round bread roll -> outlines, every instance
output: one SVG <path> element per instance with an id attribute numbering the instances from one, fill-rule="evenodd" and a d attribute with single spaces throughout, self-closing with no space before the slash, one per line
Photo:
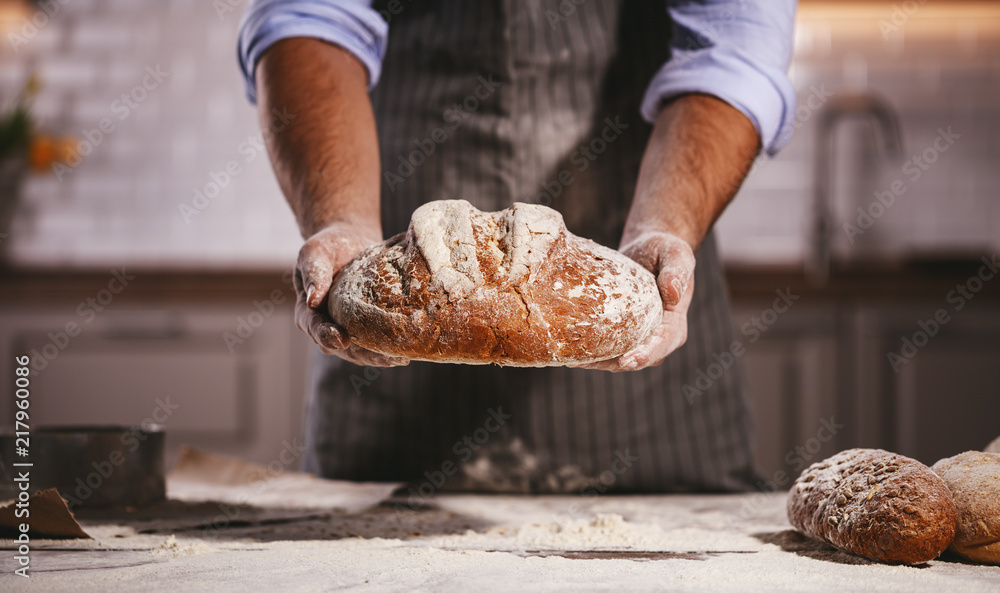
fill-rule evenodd
<path id="1" fill-rule="evenodd" d="M 427 202 L 413 213 L 408 231 L 363 251 L 339 273 L 329 294 L 329 313 L 357 345 L 376 352 L 424 361 L 537 367 L 595 362 L 620 356 L 647 339 L 662 317 L 662 304 L 654 276 L 631 259 L 614 250 L 569 233 L 559 212 L 543 206 L 518 203 L 501 212 L 483 213 L 464 200 Z"/>
<path id="2" fill-rule="evenodd" d="M 1000 564 L 1000 454 L 968 451 L 939 461 L 930 468 L 947 484 L 954 498 L 958 514 L 956 535 L 949 549 L 963 558 L 980 563 Z"/>
<path id="3" fill-rule="evenodd" d="M 900 564 L 920 564 L 938 557 L 951 543 L 956 531 L 956 508 L 947 486 L 936 474 L 919 461 L 879 449 L 849 449 L 807 468 L 794 483 L 789 493 L 787 504 L 788 517 L 793 526 L 806 535 L 845 551 L 877 561 Z"/>

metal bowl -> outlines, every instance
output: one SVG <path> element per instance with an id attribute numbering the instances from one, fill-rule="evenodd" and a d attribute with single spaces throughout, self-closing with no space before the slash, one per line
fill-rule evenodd
<path id="1" fill-rule="evenodd" d="M 165 499 L 164 459 L 165 433 L 161 425 L 147 425 L 146 427 L 108 426 L 47 427 L 31 431 L 28 457 L 15 455 L 16 436 L 9 432 L 0 433 L 0 498 L 11 499 L 17 496 L 18 488 L 15 479 L 19 472 L 30 470 L 30 492 L 56 487 L 71 507 L 142 506 Z M 32 463 L 31 467 L 15 467 L 13 463 Z"/>

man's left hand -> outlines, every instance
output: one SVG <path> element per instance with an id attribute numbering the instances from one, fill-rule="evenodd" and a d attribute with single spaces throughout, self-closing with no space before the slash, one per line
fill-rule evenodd
<path id="1" fill-rule="evenodd" d="M 616 358 L 580 366 L 576 368 L 605 370 L 615 372 L 636 370 L 661 364 L 668 355 L 685 343 L 687 336 L 687 313 L 693 296 L 695 258 L 692 248 L 688 243 L 676 236 L 665 232 L 648 232 L 623 240 L 620 251 L 634 260 L 654 274 L 664 307 L 660 324 L 646 340 L 632 350 Z"/>

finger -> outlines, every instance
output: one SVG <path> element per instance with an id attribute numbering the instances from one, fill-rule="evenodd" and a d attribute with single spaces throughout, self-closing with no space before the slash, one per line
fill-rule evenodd
<path id="1" fill-rule="evenodd" d="M 621 370 L 636 370 L 661 364 L 666 357 L 686 342 L 687 334 L 686 316 L 670 312 L 665 312 L 661 323 L 649 338 L 631 351 L 626 353 L 620 357 L 618 364 Z"/>
<path id="2" fill-rule="evenodd" d="M 296 327 L 304 333 L 309 334 L 309 326 L 308 321 L 311 311 L 306 303 L 306 299 L 303 288 L 303 284 L 300 270 L 296 268 L 293 275 L 293 283 L 296 294 L 296 301 L 294 309 L 294 319 Z"/>
<path id="3" fill-rule="evenodd" d="M 568 365 L 572 368 L 591 370 L 598 370 L 616 372 L 620 370 L 620 357 L 616 357 L 611 359 L 578 365 Z"/>
<path id="4" fill-rule="evenodd" d="M 661 268 L 657 277 L 657 286 L 665 309 L 671 309 L 677 306 L 687 291 L 691 278 L 691 274 L 676 266 L 666 266 Z"/>
<path id="5" fill-rule="evenodd" d="M 671 353 L 684 344 L 687 338 L 687 323 L 686 312 L 692 297 L 693 285 L 689 285 L 688 289 L 682 297 L 675 310 L 666 310 L 662 313 L 660 322 L 653 331 L 643 342 L 619 357 L 582 365 L 568 365 L 574 368 L 593 369 L 613 372 L 630 371 L 658 365 Z"/>
<path id="6" fill-rule="evenodd" d="M 322 314 L 312 313 L 309 319 L 309 329 L 308 333 L 315 343 L 317 343 L 327 354 L 331 354 L 349 347 L 351 343 L 347 334 L 341 327 Z"/>
<path id="7" fill-rule="evenodd" d="M 300 331 L 307 334 L 327 354 L 331 354 L 335 351 L 347 348 L 350 343 L 349 337 L 343 329 L 329 318 L 325 312 L 312 310 L 306 304 L 304 297 L 300 292 L 295 307 L 295 322 Z"/>
<path id="8" fill-rule="evenodd" d="M 302 302 L 304 305 L 306 291 L 304 285 L 301 268 L 300 270 L 297 263 L 293 270 L 293 285 L 296 295 L 297 303 Z"/>
<path id="9" fill-rule="evenodd" d="M 695 265 L 695 256 L 689 244 L 676 236 L 664 233 L 653 233 L 640 236 L 621 248 L 622 252 L 651 272 L 656 276 L 657 287 L 666 310 L 676 306 L 686 292 L 692 278 Z"/>
<path id="10" fill-rule="evenodd" d="M 661 254 L 657 276 L 657 284 L 665 309 L 676 307 L 687 292 L 692 282 L 695 263 L 695 257 L 688 244 L 682 243 L 670 247 L 665 254 Z"/>
<path id="11" fill-rule="evenodd" d="M 410 361 L 407 358 L 388 355 L 368 350 L 352 343 L 348 348 L 334 352 L 334 354 L 345 360 L 361 366 L 391 367 L 408 365 Z"/>
<path id="12" fill-rule="evenodd" d="M 333 281 L 335 261 L 329 247 L 321 242 L 306 242 L 300 251 L 298 256 L 297 269 L 301 277 L 301 281 L 306 298 L 306 302 L 310 309 L 318 309 L 326 298 Z"/>

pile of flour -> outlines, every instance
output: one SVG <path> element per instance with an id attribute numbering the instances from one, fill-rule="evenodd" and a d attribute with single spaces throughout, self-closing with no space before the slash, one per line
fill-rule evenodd
<path id="1" fill-rule="evenodd" d="M 549 521 L 499 525 L 480 532 L 470 530 L 459 536 L 445 536 L 429 539 L 428 544 L 450 549 L 469 549 L 520 552 L 535 551 L 584 551 L 667 552 L 751 551 L 761 549 L 764 544 L 745 534 L 692 527 L 665 529 L 658 523 L 626 520 L 622 515 L 613 513 L 599 513 L 591 517 L 575 518 L 564 517 Z"/>

